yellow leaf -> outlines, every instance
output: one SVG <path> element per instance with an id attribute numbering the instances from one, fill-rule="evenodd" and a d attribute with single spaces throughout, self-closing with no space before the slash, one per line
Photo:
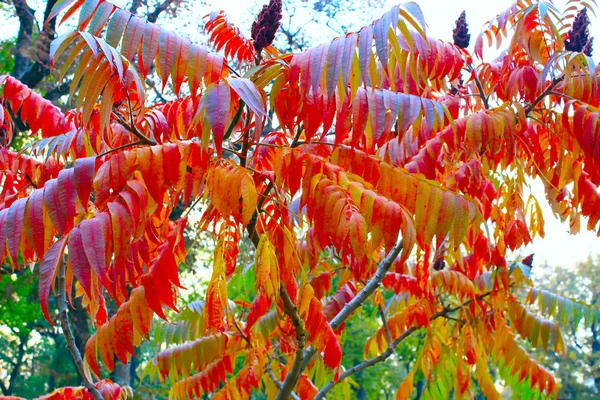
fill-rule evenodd
<path id="1" fill-rule="evenodd" d="M 255 263 L 256 283 L 257 289 L 261 291 L 265 296 L 271 298 L 278 292 L 280 284 L 278 263 L 274 247 L 269 241 L 267 235 L 263 234 L 260 239 L 256 252 Z"/>

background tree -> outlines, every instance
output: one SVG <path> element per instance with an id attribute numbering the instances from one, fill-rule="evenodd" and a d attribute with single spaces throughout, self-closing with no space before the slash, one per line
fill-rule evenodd
<path id="1" fill-rule="evenodd" d="M 592 399 L 597 397 L 600 392 L 600 337 L 599 328 L 597 322 L 587 328 L 577 325 L 564 332 L 567 345 L 567 357 L 551 353 L 540 354 L 545 364 L 552 367 L 561 385 L 558 395 L 559 398 L 571 398 Z M 538 268 L 544 272 L 539 272 L 537 280 L 540 288 L 556 293 L 560 293 L 567 297 L 599 307 L 599 299 L 600 281 L 598 275 L 598 256 L 591 257 L 585 262 L 580 263 L 573 269 L 544 266 Z"/>
<path id="2" fill-rule="evenodd" d="M 457 22 L 454 44 L 428 38 L 422 13 L 415 2 L 397 6 L 358 31 L 294 54 L 282 54 L 270 43 L 282 17 L 283 2 L 272 0 L 258 14 L 251 41 L 221 13 L 210 13 L 204 25 L 216 53 L 105 0 L 58 1 L 46 17 L 72 20 L 76 28 L 52 42 L 49 61 L 57 66 L 59 79 L 68 78 L 72 108 L 63 112 L 11 76 L 2 76 L 2 131 L 10 139 L 17 118 L 39 137 L 19 152 L 1 149 L 2 191 L 0 195 L 0 238 L 2 257 L 13 271 L 36 263 L 40 308 L 47 322 L 59 324 L 84 387 L 56 389 L 55 395 L 75 391 L 89 397 L 124 397 L 130 390 L 101 378 L 147 350 L 139 348 L 149 335 L 161 350 L 139 370 L 141 376 L 167 383 L 170 396 L 181 398 L 213 394 L 215 398 L 248 397 L 252 391 L 277 399 L 365 396 L 367 390 L 388 396 L 393 378 L 397 398 L 471 397 L 479 392 L 487 398 L 499 398 L 496 378 L 522 398 L 551 397 L 557 393 L 556 379 L 526 348 L 565 351 L 564 330 L 579 326 L 593 330 L 600 314 L 597 307 L 537 289 L 530 279 L 531 259 L 513 261 L 510 254 L 544 232 L 540 206 L 528 190 L 526 178 L 541 178 L 554 212 L 577 232 L 584 217 L 590 230 L 598 229 L 600 170 L 598 166 L 598 69 L 592 60 L 586 11 L 567 18 L 549 2 L 519 1 L 488 24 L 476 39 L 473 55 L 466 50 L 470 38 L 464 14 Z M 210 280 L 182 305 L 177 302 L 188 283 L 181 271 L 203 234 L 213 241 Z M 87 312 L 93 331 L 81 352 L 69 314 L 71 304 Z M 147 77 L 158 76 L 163 91 L 169 83 L 177 100 L 146 96 Z M 508 51 L 490 62 L 482 57 L 483 44 L 500 43 L 509 31 Z M 354 357 L 357 335 L 351 336 L 360 322 L 373 329 L 365 341 L 362 361 Z M 380 389 L 363 378 L 384 365 L 388 367 Z M 190 224 L 191 211 L 199 208 L 202 217 Z M 271 111 L 274 130 L 264 131 Z M 54 286 L 56 304 L 48 302 Z M 190 225 L 200 239 L 192 239 Z"/>

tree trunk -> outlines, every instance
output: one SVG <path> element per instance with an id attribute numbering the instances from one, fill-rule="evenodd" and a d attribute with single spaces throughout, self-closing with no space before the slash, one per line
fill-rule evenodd
<path id="1" fill-rule="evenodd" d="M 2 392 L 4 396 L 11 396 L 14 390 L 16 380 L 19 376 L 21 368 L 25 354 L 25 348 L 30 334 L 29 332 L 24 335 L 20 335 L 18 338 L 19 341 L 16 358 L 9 376 L 8 386 L 1 385 Z"/>
<path id="2" fill-rule="evenodd" d="M 127 386 L 131 386 L 131 361 L 126 364 L 122 364 L 120 361 L 116 360 L 115 364 L 115 368 L 112 374 L 113 378 L 113 381 L 117 383 L 120 387 Z"/>

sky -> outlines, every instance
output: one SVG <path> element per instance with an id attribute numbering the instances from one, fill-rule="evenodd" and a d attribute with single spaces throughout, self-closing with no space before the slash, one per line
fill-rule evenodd
<path id="1" fill-rule="evenodd" d="M 540 265 L 544 260 L 553 265 L 560 265 L 568 268 L 578 261 L 585 260 L 591 252 L 600 252 L 600 239 L 593 233 L 583 229 L 579 235 L 573 236 L 568 233 L 568 227 L 553 217 L 545 199 L 541 182 L 532 182 L 533 193 L 543 207 L 546 224 L 546 239 L 535 239 L 533 244 L 522 250 L 523 255 L 536 252 L 536 264 Z M 473 45 L 475 37 L 487 21 L 506 9 L 513 3 L 509 0 L 484 1 L 480 0 L 456 0 L 452 1 L 434 0 L 418 0 L 428 26 L 428 35 L 450 42 L 454 22 L 460 13 L 465 9 L 471 34 L 471 46 Z M 166 27 L 188 35 L 193 38 L 201 22 L 201 17 L 211 11 L 223 9 L 227 11 L 229 20 L 239 26 L 249 36 L 249 28 L 261 3 L 268 1 L 234 0 L 206 0 L 210 7 L 197 7 L 199 3 L 192 0 L 189 3 L 189 13 L 180 13 L 178 20 L 165 22 Z M 355 31 L 399 2 L 395 0 L 388 0 L 385 8 L 353 16 L 358 21 L 363 21 L 351 29 Z M 14 36 L 18 27 L 16 18 L 9 18 L 0 34 L 0 40 Z M 594 49 L 596 54 L 600 53 L 600 24 L 594 15 L 590 15 L 592 22 L 591 35 L 595 37 Z M 554 0 L 556 7 L 561 11 L 565 9 L 566 0 Z M 306 28 L 313 30 L 327 30 L 317 24 Z M 336 36 L 331 32 L 324 32 L 325 39 Z M 30 0 L 31 5 L 39 4 L 41 0 Z M 115 3 L 122 6 L 128 2 L 116 0 Z M 6 19 L 8 14 L 1 12 L 0 19 Z M 487 50 L 492 53 L 483 53 L 493 56 L 494 50 Z M 186 14 L 196 16 L 192 18 L 186 18 Z M 352 0 L 358 2 L 367 0 Z M 581 223 L 584 229 L 586 223 Z"/>

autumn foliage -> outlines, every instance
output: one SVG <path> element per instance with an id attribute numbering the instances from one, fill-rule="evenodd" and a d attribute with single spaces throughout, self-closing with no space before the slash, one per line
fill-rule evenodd
<path id="1" fill-rule="evenodd" d="M 529 179 L 540 179 L 555 216 L 568 223 L 573 234 L 584 228 L 600 231 L 600 69 L 592 61 L 585 2 L 571 1 L 563 14 L 549 1 L 520 0 L 486 24 L 469 52 L 468 12 L 460 16 L 454 34 L 456 45 L 428 37 L 424 17 L 415 2 L 399 5 L 360 30 L 297 54 L 280 54 L 271 44 L 281 16 L 281 1 L 272 0 L 256 21 L 248 40 L 223 12 L 206 15 L 205 26 L 211 47 L 204 47 L 103 0 L 59 0 L 49 16 L 71 21 L 77 28 L 52 42 L 50 58 L 62 76 L 69 76 L 72 109 L 64 112 L 10 76 L 0 76 L 0 129 L 10 138 L 16 116 L 28 126 L 36 141 L 20 151 L 1 148 L 0 238 L 2 258 L 16 270 L 35 264 L 41 307 L 50 324 L 58 321 L 47 300 L 52 293 L 80 296 L 96 329 L 83 354 L 85 375 L 90 385 L 119 360 L 125 363 L 150 334 L 167 345 L 144 369 L 146 376 L 168 383 L 175 399 L 214 393 L 213 399 L 247 398 L 252 391 L 265 391 L 270 398 L 322 398 L 328 393 L 350 393 L 348 376 L 390 357 L 398 345 L 416 330 L 426 337 L 406 377 L 398 377 L 397 399 L 409 398 L 415 373 L 422 370 L 430 396 L 469 398 L 477 388 L 489 399 L 501 398 L 489 369 L 522 396 L 553 396 L 558 387 L 550 371 L 527 353 L 527 346 L 564 352 L 562 329 L 598 320 L 598 309 L 531 287 L 531 261 L 516 261 L 512 253 L 545 233 L 541 207 L 528 188 Z M 184 288 L 180 275 L 188 250 L 183 239 L 188 217 L 174 217 L 174 209 L 183 207 L 203 213 L 196 230 L 211 232 L 215 242 L 210 282 L 202 301 L 184 305 L 176 300 Z M 382 325 L 365 344 L 365 363 L 344 366 L 344 322 L 368 303 L 381 311 Z M 143 80 L 154 73 L 177 98 L 166 103 L 150 101 Z M 248 269 L 236 261 L 243 237 L 254 243 L 254 264 Z M 128 391 L 100 379 L 96 396 L 125 397 Z M 496 59 L 484 58 L 484 47 L 496 45 L 506 48 Z M 248 291 L 235 286 L 249 273 L 253 287 Z M 108 301 L 119 307 L 110 315 Z M 264 130 L 268 123 L 281 128 Z"/>

